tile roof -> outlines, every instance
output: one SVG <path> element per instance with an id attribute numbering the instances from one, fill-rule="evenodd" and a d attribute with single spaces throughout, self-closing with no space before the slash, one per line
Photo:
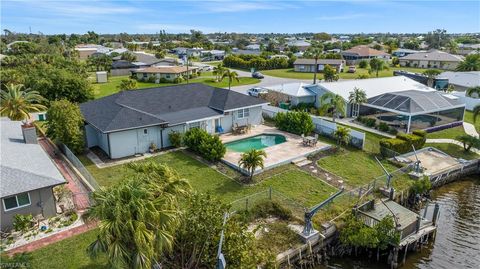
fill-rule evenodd
<path id="1" fill-rule="evenodd" d="M 155 125 L 175 125 L 204 118 L 222 115 L 224 111 L 251 106 L 259 106 L 266 103 L 265 101 L 229 90 L 210 86 L 198 83 L 178 85 L 127 91 L 123 91 L 119 93 L 81 104 L 80 107 L 86 121 L 99 130 L 105 133 L 127 129 L 131 129 Z"/>
<path id="2" fill-rule="evenodd" d="M 351 49 L 343 51 L 342 54 L 354 54 L 360 56 L 366 57 L 367 56 L 382 56 L 382 55 L 386 56 L 390 54 L 374 49 L 371 48 L 366 45 L 359 45 L 357 46 L 351 48 Z"/>
<path id="3" fill-rule="evenodd" d="M 0 157 L 1 161 L 0 170 L 1 177 L 0 192 L 0 197 L 4 197 L 33 190 L 57 185 L 65 183 L 65 180 L 47 154 L 39 144 L 25 144 L 23 138 L 21 127 L 22 123 L 18 121 L 11 121 L 6 118 L 1 118 L 1 150 Z"/>

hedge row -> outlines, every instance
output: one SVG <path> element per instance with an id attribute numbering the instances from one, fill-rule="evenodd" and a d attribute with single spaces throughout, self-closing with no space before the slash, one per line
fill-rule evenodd
<path id="1" fill-rule="evenodd" d="M 281 112 L 277 113 L 274 119 L 275 121 L 275 125 L 278 129 L 299 135 L 303 134 L 308 135 L 313 131 L 315 127 L 309 113 L 305 112 L 289 112 L 285 113 Z"/>
<path id="2" fill-rule="evenodd" d="M 192 128 L 185 133 L 183 139 L 184 144 L 190 149 L 209 161 L 218 161 L 224 156 L 226 152 L 226 148 L 218 136 L 213 136 L 207 133 L 206 131 L 199 128 Z"/>
<path id="3" fill-rule="evenodd" d="M 402 134 L 397 134 L 396 138 L 384 139 L 380 139 L 381 154 L 384 156 L 391 156 L 393 151 L 401 154 L 406 153 L 412 151 L 412 144 L 417 150 L 423 147 L 426 141 L 426 137 L 427 133 L 422 130 L 415 130 L 412 134 L 408 134 L 400 133 Z"/>
<path id="4" fill-rule="evenodd" d="M 236 56 L 234 55 L 230 55 L 225 57 L 223 61 L 224 66 L 232 68 L 247 69 L 254 68 L 258 70 L 283 69 L 292 66 L 294 63 L 284 58 L 276 58 L 266 59 L 262 57 L 258 56 L 246 55 L 240 55 Z"/>

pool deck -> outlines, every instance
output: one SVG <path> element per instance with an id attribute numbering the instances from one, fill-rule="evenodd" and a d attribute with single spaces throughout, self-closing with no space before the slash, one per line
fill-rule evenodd
<path id="1" fill-rule="evenodd" d="M 264 169 L 256 168 L 255 174 L 290 162 L 296 159 L 310 155 L 323 150 L 329 149 L 331 145 L 319 141 L 316 146 L 304 146 L 302 143 L 302 137 L 297 135 L 278 130 L 277 128 L 263 125 L 254 126 L 249 133 L 245 134 L 237 135 L 230 133 L 221 135 L 220 138 L 223 143 L 230 142 L 258 135 L 263 134 L 279 134 L 285 136 L 287 141 L 283 143 L 262 149 L 266 152 L 267 156 L 264 161 Z M 238 162 L 241 157 L 242 152 L 235 152 L 227 149 L 227 151 L 222 161 L 236 169 L 244 173 L 238 166 Z"/>

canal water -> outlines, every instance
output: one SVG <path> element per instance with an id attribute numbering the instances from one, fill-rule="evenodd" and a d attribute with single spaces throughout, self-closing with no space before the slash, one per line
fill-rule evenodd
<path id="1" fill-rule="evenodd" d="M 433 191 L 432 200 L 440 204 L 440 218 L 435 242 L 430 244 L 418 252 L 409 252 L 407 257 L 406 264 L 400 267 L 407 269 L 415 268 L 422 269 L 458 269 L 469 268 L 480 269 L 480 178 L 477 176 L 467 178 L 441 187 Z M 334 258 L 329 261 L 329 266 L 320 266 L 316 269 L 364 269 L 390 268 L 386 263 L 379 263 L 373 262 L 360 258 Z M 431 203 L 427 217 L 432 215 L 433 206 Z M 403 255 L 402 251 L 399 256 Z"/>

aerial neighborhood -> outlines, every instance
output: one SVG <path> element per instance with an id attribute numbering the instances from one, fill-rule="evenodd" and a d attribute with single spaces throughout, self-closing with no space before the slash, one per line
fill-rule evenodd
<path id="1" fill-rule="evenodd" d="M 467 19 L 456 23 L 427 15 L 439 29 L 425 30 L 407 22 L 402 29 L 388 18 L 384 24 L 362 15 L 318 16 L 312 7 L 325 9 L 334 14 L 341 8 L 368 10 L 372 3 L 278 2 L 251 1 L 218 3 L 207 1 L 201 6 L 191 1 L 138 3 L 99 1 L 95 7 L 88 3 L 43 3 L 38 8 L 56 14 L 65 25 L 54 26 L 35 7 L 37 3 L 25 2 L 25 11 L 42 24 L 25 28 L 13 16 L 20 3 L 2 3 L 4 28 L 0 46 L 1 113 L 0 180 L 0 267 L 5 268 L 314 268 L 417 268 L 475 268 L 479 266 L 478 216 L 480 187 L 480 28 L 465 28 Z M 411 5 L 447 10 L 456 9 L 480 21 L 479 3 L 444 1 L 433 7 L 433 3 L 411 2 Z M 186 9 L 207 25 L 218 19 L 215 27 L 190 27 L 187 22 L 173 25 L 166 14 L 185 17 Z M 164 12 L 158 24 L 144 22 L 150 13 L 130 17 L 146 6 Z M 300 17 L 299 11 L 320 24 L 283 22 L 282 17 Z M 64 11 L 71 9 L 105 16 L 105 20 Z M 399 2 L 380 2 L 405 9 Z M 234 32 L 230 21 L 242 21 Z M 111 24 L 123 16 L 125 23 Z M 358 16 L 368 22 L 352 22 Z M 261 23 L 255 20 L 259 14 L 265 18 Z"/>

